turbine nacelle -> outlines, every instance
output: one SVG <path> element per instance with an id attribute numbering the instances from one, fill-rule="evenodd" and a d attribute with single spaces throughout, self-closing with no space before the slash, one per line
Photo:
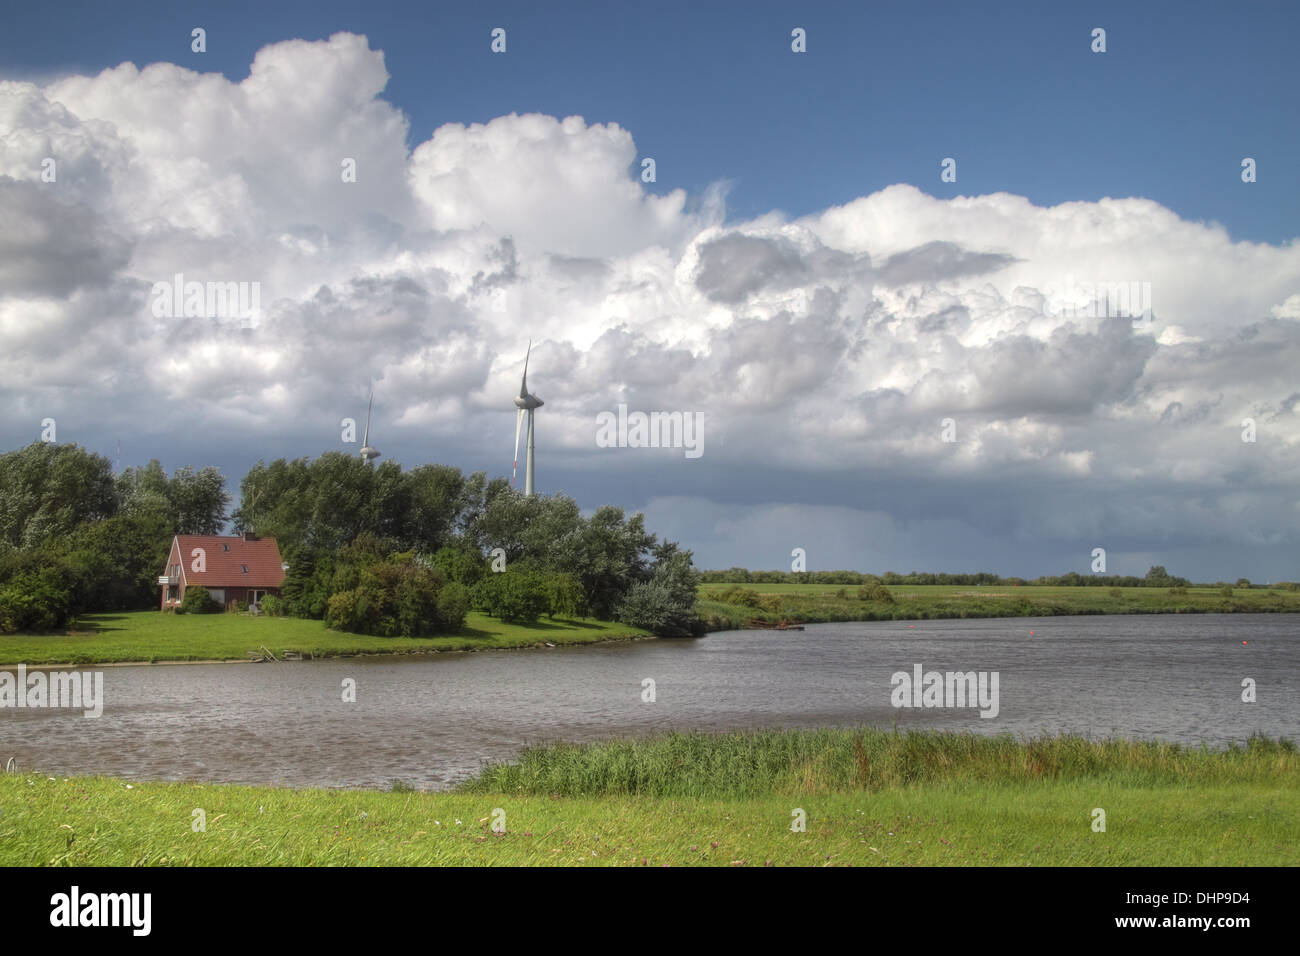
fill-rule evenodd
<path id="1" fill-rule="evenodd" d="M 544 402 L 537 396 L 525 393 L 520 393 L 522 394 L 514 399 L 514 403 L 516 407 L 522 410 L 531 410 L 543 406 Z"/>

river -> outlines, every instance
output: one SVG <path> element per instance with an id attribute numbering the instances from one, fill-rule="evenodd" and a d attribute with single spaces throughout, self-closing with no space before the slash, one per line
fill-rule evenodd
<path id="1" fill-rule="evenodd" d="M 863 725 L 936 728 L 1034 736 L 1062 732 L 1162 739 L 1221 747 L 1255 733 L 1296 738 L 1300 729 L 1300 616 L 1278 614 L 1100 616 L 824 624 L 799 632 L 725 631 L 694 640 L 661 640 L 591 646 L 281 663 L 103 667 L 105 705 L 97 720 L 69 710 L 0 709 L 0 759 L 53 775 L 107 774 L 142 780 L 181 779 L 299 786 L 386 787 L 395 779 L 419 788 L 444 789 L 474 772 L 484 760 L 507 760 L 526 744 L 551 740 L 585 741 L 666 730 Z M 891 705 L 891 674 L 924 670 L 998 672 L 997 717 L 982 718 L 978 708 L 896 708 Z M 1255 680 L 1256 702 L 1242 702 L 1243 679 Z M 355 680 L 356 702 L 344 702 L 344 681 Z M 653 680 L 654 700 L 649 702 L 645 679 Z"/>

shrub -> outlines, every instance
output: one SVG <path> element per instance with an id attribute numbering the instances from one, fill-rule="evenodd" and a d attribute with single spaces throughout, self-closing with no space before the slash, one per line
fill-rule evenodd
<path id="1" fill-rule="evenodd" d="M 869 600 L 878 603 L 892 605 L 896 603 L 892 593 L 882 583 L 870 586 L 865 586 L 859 589 L 858 595 L 860 600 Z"/>
<path id="2" fill-rule="evenodd" d="M 447 583 L 441 571 L 424 565 L 409 553 L 401 553 L 365 566 L 345 565 L 336 571 L 335 580 L 340 580 L 339 571 L 347 571 L 346 580 L 356 580 L 356 586 L 333 593 L 328 600 L 325 615 L 326 625 L 337 630 L 388 637 L 399 636 L 411 637 L 458 631 L 462 627 L 468 608 L 468 594 L 463 586 L 454 582 Z"/>
<path id="3" fill-rule="evenodd" d="M 648 630 L 659 636 L 689 636 L 692 632 L 693 611 L 683 609 L 675 599 L 671 589 L 652 581 L 633 584 L 619 606 L 618 619 L 624 623 Z"/>
<path id="4" fill-rule="evenodd" d="M 760 599 L 757 593 L 747 588 L 731 587 L 718 593 L 715 599 L 722 603 L 750 607 L 759 607 Z"/>
<path id="5" fill-rule="evenodd" d="M 444 584 L 437 598 L 437 609 L 442 628 L 445 632 L 452 633 L 462 630 L 470 605 L 470 590 L 458 582 L 453 581 Z"/>
<path id="6" fill-rule="evenodd" d="M 73 620 L 77 609 L 73 585 L 74 573 L 67 562 L 46 553 L 11 553 L 0 560 L 0 633 L 13 633 L 17 631 L 45 632 L 63 629 Z"/>
<path id="7" fill-rule="evenodd" d="M 488 573 L 474 588 L 474 606 L 488 614 L 505 622 L 532 623 L 549 610 L 549 596 L 546 578 L 538 572 L 514 566 L 503 572 Z"/>
<path id="8" fill-rule="evenodd" d="M 236 600 L 231 603 L 231 611 L 235 613 L 243 613 L 248 611 L 249 605 L 247 601 L 243 600 Z"/>
<path id="9" fill-rule="evenodd" d="M 222 605 L 215 601 L 205 587 L 196 585 L 197 586 L 187 587 L 179 609 L 180 613 L 187 613 L 202 614 L 219 612 L 223 610 Z"/>
<path id="10" fill-rule="evenodd" d="M 280 617 L 285 616 L 286 612 L 284 599 L 272 594 L 267 594 L 262 599 L 259 606 L 262 612 L 268 616 L 273 617 Z"/>
<path id="11" fill-rule="evenodd" d="M 1234 591 L 1233 587 L 1229 585 L 1226 585 L 1220 588 L 1219 592 L 1222 596 L 1229 597 L 1234 597 Z"/>
<path id="12" fill-rule="evenodd" d="M 1117 587 L 1111 587 L 1108 591 L 1109 596 L 1113 598 L 1119 598 L 1123 596 L 1123 590 Z"/>

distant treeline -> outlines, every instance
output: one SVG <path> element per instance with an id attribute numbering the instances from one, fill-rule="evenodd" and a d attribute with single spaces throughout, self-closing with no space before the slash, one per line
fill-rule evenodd
<path id="1" fill-rule="evenodd" d="M 790 572 L 777 570 L 757 571 L 736 567 L 724 570 L 707 570 L 700 572 L 701 583 L 764 583 L 868 585 L 1035 586 L 1160 587 L 1231 586 L 1245 588 L 1253 587 L 1249 580 L 1240 577 L 1235 583 L 1222 581 L 1197 586 L 1185 578 L 1169 575 L 1163 566 L 1152 566 L 1144 577 L 1112 575 L 1086 575 L 1075 572 L 1054 576 L 1042 576 L 1032 579 L 1005 577 L 989 572 L 968 573 L 916 572 L 905 574 L 889 571 L 879 575 L 847 570 Z M 1279 590 L 1300 590 L 1300 584 L 1293 582 L 1278 582 L 1268 586 Z"/>

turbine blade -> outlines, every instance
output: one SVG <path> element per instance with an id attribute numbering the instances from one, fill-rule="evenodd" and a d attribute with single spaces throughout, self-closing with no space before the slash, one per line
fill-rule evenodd
<path id="1" fill-rule="evenodd" d="M 519 409 L 517 415 L 516 437 L 515 442 L 514 459 L 511 482 L 513 486 L 517 473 L 519 443 L 524 413 L 524 409 Z"/>
<path id="2" fill-rule="evenodd" d="M 523 373 L 520 395 L 521 398 L 527 395 L 526 379 L 528 363 L 531 350 L 531 341 L 530 339 L 526 354 L 525 367 Z"/>
<path id="3" fill-rule="evenodd" d="M 368 433 L 371 417 L 371 412 L 373 404 L 373 390 L 371 390 L 370 398 L 368 406 L 367 419 L 366 426 L 362 446 L 364 447 L 368 446 Z"/>

